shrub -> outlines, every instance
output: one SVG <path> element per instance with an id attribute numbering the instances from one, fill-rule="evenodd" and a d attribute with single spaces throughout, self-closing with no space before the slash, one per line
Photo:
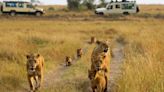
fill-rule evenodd
<path id="1" fill-rule="evenodd" d="M 55 11 L 55 8 L 54 7 L 50 7 L 49 6 L 48 11 Z"/>

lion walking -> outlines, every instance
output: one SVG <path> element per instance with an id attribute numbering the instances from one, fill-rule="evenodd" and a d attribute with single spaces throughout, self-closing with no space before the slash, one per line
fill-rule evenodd
<path id="1" fill-rule="evenodd" d="M 39 88 L 40 88 L 43 80 L 43 72 L 44 60 L 43 56 L 42 56 L 39 54 L 30 54 L 26 56 L 27 60 L 26 66 L 27 70 L 27 74 L 28 80 L 30 87 L 30 91 L 33 92 Z M 34 85 L 35 84 L 37 85 Z"/>

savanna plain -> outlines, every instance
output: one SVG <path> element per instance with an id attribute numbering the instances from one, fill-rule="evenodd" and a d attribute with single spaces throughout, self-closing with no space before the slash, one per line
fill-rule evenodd
<path id="1" fill-rule="evenodd" d="M 91 37 L 93 36 L 100 40 L 106 40 L 110 41 L 111 49 L 117 47 L 118 43 L 122 45 L 123 49 L 123 54 L 122 63 L 120 67 L 121 71 L 120 76 L 116 78 L 114 84 L 110 88 L 110 92 L 164 92 L 164 11 L 164 6 L 160 5 L 140 5 L 140 13 L 133 15 L 123 16 L 125 15 L 116 15 L 102 16 L 94 15 L 93 11 L 70 12 L 60 9 L 52 11 L 48 11 L 46 15 L 41 17 L 25 16 L 17 16 L 13 17 L 2 15 L 0 17 L 0 92 L 28 92 L 29 86 L 27 81 L 26 68 L 26 55 L 29 53 L 39 53 L 44 56 L 45 60 L 44 80 L 43 85 L 39 92 L 89 92 L 90 83 L 88 77 L 88 70 L 90 66 L 91 53 L 95 45 L 91 45 L 87 44 Z M 86 48 L 85 54 L 77 61 L 71 66 L 65 68 L 61 68 L 65 62 L 65 56 L 69 56 L 74 57 L 76 53 L 76 48 Z M 51 6 L 47 6 L 46 9 Z M 110 77 L 109 80 L 110 83 Z"/>

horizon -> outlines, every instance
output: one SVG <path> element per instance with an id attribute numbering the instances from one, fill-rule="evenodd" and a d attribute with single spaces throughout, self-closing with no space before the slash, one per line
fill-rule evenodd
<path id="1" fill-rule="evenodd" d="M 45 0 L 47 1 L 43 0 L 39 0 L 42 4 L 47 5 L 67 5 L 67 0 L 52 0 L 54 1 L 50 0 Z M 145 1 L 141 0 L 136 0 L 137 3 L 140 4 L 164 4 L 164 0 L 150 0 L 152 1 L 148 0 L 143 0 Z M 10 0 L 13 1 L 32 1 L 30 0 Z M 1 1 L 11 1 L 9 0 L 0 0 Z M 106 2 L 109 2 L 111 0 L 106 0 Z M 133 1 L 135 0 L 127 0 L 129 1 Z M 99 2 L 96 0 L 96 4 L 97 3 Z M 117 0 L 120 1 L 122 0 Z"/>
<path id="2" fill-rule="evenodd" d="M 39 0 L 45 4 L 51 5 L 55 4 L 60 5 L 66 5 L 67 4 L 67 0 L 52 0 L 54 1 L 50 0 L 45 0 L 47 1 L 43 0 Z M 136 0 L 137 3 L 140 4 L 164 4 L 164 0 L 150 0 L 152 1 L 148 0 Z M 127 0 L 129 1 L 133 1 L 135 0 Z M 99 2 L 96 0 L 96 4 L 97 3 Z M 108 2 L 111 0 L 106 0 Z M 119 0 L 117 1 L 122 1 L 120 0 Z"/>

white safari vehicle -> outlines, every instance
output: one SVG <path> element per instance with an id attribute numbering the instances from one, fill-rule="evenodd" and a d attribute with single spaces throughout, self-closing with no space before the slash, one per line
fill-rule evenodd
<path id="1" fill-rule="evenodd" d="M 136 3 L 136 1 L 130 1 L 122 0 L 124 1 L 119 1 L 113 2 L 113 1 L 107 4 L 106 8 L 97 8 L 95 11 L 96 14 L 104 15 L 113 14 L 126 14 L 126 15 L 134 13 L 138 13 L 139 12 L 139 8 Z"/>
<path id="2" fill-rule="evenodd" d="M 34 14 L 32 15 L 40 16 L 44 14 L 44 10 L 41 8 L 35 7 L 37 6 L 31 5 L 33 4 L 29 2 L 19 1 L 4 1 L 0 7 L 1 12 L 4 13 L 10 14 L 11 16 L 15 16 L 17 14 Z"/>

